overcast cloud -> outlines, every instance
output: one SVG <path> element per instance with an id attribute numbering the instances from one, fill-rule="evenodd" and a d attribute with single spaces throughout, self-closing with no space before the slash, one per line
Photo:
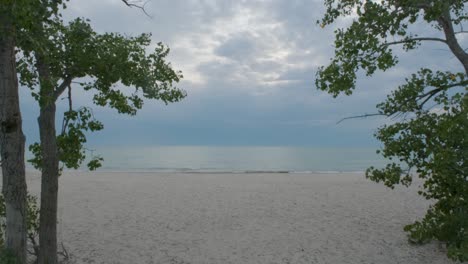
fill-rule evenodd
<path id="1" fill-rule="evenodd" d="M 335 99 L 330 95 L 316 90 L 314 83 L 315 74 L 318 67 L 327 63 L 333 54 L 333 27 L 322 29 L 314 23 L 324 13 L 323 0 L 250 0 L 238 1 L 216 0 L 150 0 L 145 7 L 151 18 L 146 16 L 138 9 L 125 7 L 119 0 L 71 0 L 65 13 L 65 18 L 87 17 L 98 32 L 119 32 L 132 35 L 151 31 L 155 43 L 161 41 L 171 48 L 170 60 L 175 68 L 182 70 L 185 79 L 178 85 L 187 91 L 188 97 L 182 102 L 166 106 L 159 102 L 147 101 L 136 117 L 118 115 L 115 111 L 103 108 L 93 107 L 97 118 L 103 121 L 106 129 L 89 137 L 92 145 L 139 145 L 148 144 L 171 145 L 232 145 L 377 146 L 372 136 L 376 127 L 386 121 L 381 119 L 354 120 L 336 125 L 337 120 L 347 116 L 375 112 L 375 105 L 384 99 L 386 94 L 403 81 L 405 77 L 421 66 L 450 67 L 457 68 L 458 64 L 445 47 L 434 45 L 401 58 L 401 66 L 385 73 L 380 73 L 371 78 L 361 78 L 358 83 L 359 89 L 350 97 L 343 96 Z M 37 106 L 24 88 L 22 94 L 25 128 L 29 143 L 37 139 Z M 90 96 L 75 89 L 75 105 L 91 105 Z"/>

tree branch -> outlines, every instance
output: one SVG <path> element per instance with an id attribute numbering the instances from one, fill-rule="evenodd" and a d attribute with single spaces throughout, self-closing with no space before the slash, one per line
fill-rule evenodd
<path id="1" fill-rule="evenodd" d="M 68 77 L 65 77 L 62 83 L 55 89 L 54 94 L 54 100 L 57 100 L 60 95 L 65 91 L 65 89 L 71 85 L 71 82 L 73 78 L 70 76 L 66 76 Z"/>
<path id="2" fill-rule="evenodd" d="M 419 38 L 414 38 L 403 40 L 391 42 L 384 43 L 383 46 L 388 46 L 393 45 L 402 44 L 414 41 L 432 41 L 441 42 L 447 44 L 447 42 L 445 39 L 437 38 L 425 37 L 421 37 Z"/>
<path id="3" fill-rule="evenodd" d="M 440 92 L 443 91 L 447 90 L 451 88 L 464 85 L 468 85 L 468 80 L 457 83 L 455 83 L 446 86 L 433 89 L 412 99 L 408 98 L 405 102 L 405 103 L 409 101 L 414 99 L 418 101 L 422 99 L 424 99 L 418 106 L 420 109 L 432 98 Z M 405 113 L 401 112 L 392 112 L 394 113 L 387 114 L 377 113 L 360 115 L 347 117 L 343 118 L 335 124 L 339 124 L 344 121 L 347 120 L 351 119 L 364 118 L 375 116 L 385 116 L 387 117 L 398 118 Z"/>
<path id="4" fill-rule="evenodd" d="M 135 3 L 135 1 L 132 2 L 128 0 L 122 0 L 126 6 L 127 5 L 129 7 L 134 7 L 139 9 L 147 16 L 151 18 L 151 17 L 146 11 L 145 7 L 147 3 L 147 1 L 142 4 L 144 5 L 139 5 Z M 140 2 L 142 1 L 137 1 Z"/>
<path id="5" fill-rule="evenodd" d="M 352 116 L 343 118 L 336 123 L 336 124 L 340 124 L 342 122 L 346 120 L 353 119 L 361 118 L 365 118 L 373 116 L 387 116 L 388 118 L 388 115 L 380 113 L 376 113 L 372 114 L 367 114 L 355 116 Z"/>
<path id="6" fill-rule="evenodd" d="M 419 106 L 421 110 L 425 103 L 426 103 L 433 97 L 438 93 L 442 91 L 447 90 L 451 88 L 464 85 L 468 85 L 468 79 L 467 81 L 463 81 L 458 83 L 453 83 L 453 84 L 431 90 L 424 94 L 417 96 L 417 100 L 423 99 L 423 98 L 427 96 L 427 98 L 423 100 Z"/>
<path id="7" fill-rule="evenodd" d="M 69 108 L 69 112 L 73 111 L 72 100 L 71 85 L 69 85 L 68 88 L 68 96 Z M 68 117 L 67 119 L 65 114 L 63 120 L 62 125 L 62 129 L 61 133 L 62 135 L 65 134 L 67 126 L 68 126 L 69 121 Z"/>
<path id="8" fill-rule="evenodd" d="M 421 99 L 427 96 L 427 98 L 422 101 L 418 106 L 421 110 L 425 104 L 433 97 L 438 93 L 444 89 L 440 88 L 436 88 L 438 89 L 434 89 L 427 93 L 423 96 L 420 97 L 420 99 Z"/>
<path id="9" fill-rule="evenodd" d="M 439 25 L 441 26 L 444 32 L 446 38 L 446 42 L 450 49 L 457 58 L 462 64 L 465 70 L 466 74 L 468 74 L 468 55 L 460 45 L 455 35 L 455 32 L 453 26 L 450 11 L 447 7 L 442 16 L 438 20 Z"/>
<path id="10" fill-rule="evenodd" d="M 431 90 L 428 92 L 421 95 L 419 95 L 416 97 L 418 100 L 423 98 L 429 95 L 431 95 L 440 91 L 444 90 L 444 88 L 437 88 L 432 90 Z"/>
<path id="11" fill-rule="evenodd" d="M 72 98 L 71 85 L 69 85 L 68 88 L 68 95 L 69 107 L 69 111 L 72 111 L 73 107 L 72 106 Z"/>
<path id="12" fill-rule="evenodd" d="M 400 3 L 401 0 L 396 0 L 396 7 L 409 7 L 421 9 L 425 9 L 430 7 L 430 4 L 422 1 L 415 2 L 411 2 L 409 3 L 405 1 L 404 0 L 404 4 Z"/>

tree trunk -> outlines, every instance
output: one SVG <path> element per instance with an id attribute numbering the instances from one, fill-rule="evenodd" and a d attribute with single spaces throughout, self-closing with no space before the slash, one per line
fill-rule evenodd
<path id="1" fill-rule="evenodd" d="M 58 193 L 59 160 L 57 150 L 55 122 L 56 107 L 55 100 L 53 96 L 54 89 L 50 83 L 49 70 L 47 66 L 38 59 L 38 69 L 41 80 L 41 106 L 40 115 L 38 119 L 41 143 L 42 165 L 40 218 L 39 239 L 39 264 L 57 264 L 57 215 Z"/>
<path id="2" fill-rule="evenodd" d="M 58 162 L 56 138 L 55 123 L 55 102 L 51 102 L 50 104 L 42 109 L 38 120 L 39 124 L 42 156 L 42 170 L 41 193 L 40 219 L 39 242 L 40 249 L 39 264 L 53 264 L 57 263 L 57 214 L 58 192 Z"/>
<path id="3" fill-rule="evenodd" d="M 42 156 L 42 169 L 41 192 L 40 220 L 39 241 L 40 250 L 39 259 L 39 264 L 57 264 L 57 214 L 58 192 L 58 162 L 56 138 L 55 123 L 55 102 L 50 102 L 49 105 L 41 109 L 40 115 L 38 120 L 39 124 Z"/>
<path id="4" fill-rule="evenodd" d="M 27 188 L 25 178 L 25 164 L 24 159 L 25 137 L 22 131 L 22 120 L 19 106 L 18 83 L 16 70 L 15 49 L 14 28 L 9 18 L 10 14 L 6 11 L 4 13 L 0 11 L 0 123 L 0 143 L 2 174 L 3 178 L 2 187 L 2 191 L 5 199 L 6 209 L 6 248 L 14 254 L 18 263 L 22 264 L 26 263 L 26 236 L 27 232 L 26 215 L 26 196 Z"/>

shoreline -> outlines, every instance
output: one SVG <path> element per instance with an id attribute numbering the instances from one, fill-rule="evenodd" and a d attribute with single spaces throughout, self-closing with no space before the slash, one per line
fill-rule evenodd
<path id="1" fill-rule="evenodd" d="M 72 173 L 76 172 L 81 173 L 98 173 L 96 174 L 105 173 L 133 173 L 137 174 L 141 173 L 146 174 L 312 174 L 310 175 L 319 174 L 360 174 L 364 175 L 365 171 L 360 170 L 352 171 L 324 170 L 279 170 L 242 170 L 204 169 L 141 169 L 137 168 L 133 169 L 105 169 L 107 168 L 101 169 L 101 168 L 95 171 L 90 171 L 86 169 L 70 170 L 64 170 L 64 173 Z M 40 173 L 40 171 L 33 169 L 27 168 L 26 172 L 30 174 L 36 174 Z"/>

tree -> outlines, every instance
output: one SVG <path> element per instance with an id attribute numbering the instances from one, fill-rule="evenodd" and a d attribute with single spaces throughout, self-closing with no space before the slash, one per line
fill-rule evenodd
<path id="1" fill-rule="evenodd" d="M 349 27 L 335 30 L 335 55 L 328 67 L 321 67 L 317 73 L 316 86 L 321 90 L 327 91 L 335 97 L 342 93 L 350 95 L 356 87 L 357 73 L 362 72 L 371 77 L 377 70 L 385 71 L 397 65 L 398 59 L 392 47 L 399 46 L 406 52 L 416 49 L 424 42 L 434 42 L 447 47 L 460 64 L 462 70 L 458 72 L 434 70 L 423 68 L 409 76 L 404 84 L 396 88 L 383 103 L 377 105 L 379 115 L 396 118 L 398 122 L 380 127 L 376 133 L 376 137 L 383 142 L 383 149 L 377 152 L 392 162 L 382 169 L 371 167 L 366 171 L 366 177 L 377 182 L 381 182 L 392 188 L 397 184 L 410 185 L 414 176 L 421 178 L 425 181 L 418 194 L 435 201 L 422 220 L 406 226 L 410 241 L 421 243 L 435 239 L 446 243 L 449 257 L 461 261 L 468 260 L 468 81 L 468 55 L 461 46 L 458 37 L 465 32 L 462 25 L 468 18 L 465 8 L 466 0 L 389 0 L 385 1 L 335 0 L 325 0 L 326 12 L 323 18 L 318 22 L 322 27 L 331 24 L 341 17 L 354 17 Z M 430 25 L 434 30 L 421 38 L 414 30 L 414 25 Z"/>
<path id="2" fill-rule="evenodd" d="M 25 137 L 22 131 L 22 121 L 19 107 L 18 82 L 16 74 L 15 51 L 15 33 L 16 29 L 12 12 L 13 5 L 9 3 L 2 3 L 0 7 L 0 122 L 1 126 L 0 131 L 0 141 L 2 173 L 3 180 L 2 187 L 2 192 L 5 198 L 6 206 L 6 239 L 5 248 L 10 251 L 20 263 L 25 263 L 26 257 L 26 219 L 25 215 L 26 209 L 26 189 L 24 157 L 25 141 Z"/>
<path id="3" fill-rule="evenodd" d="M 185 92 L 173 86 L 183 76 L 174 70 L 165 60 L 170 50 L 160 42 L 153 52 L 148 54 L 145 49 L 151 44 L 151 35 L 145 34 L 134 37 L 127 37 L 114 33 L 99 34 L 93 31 L 87 20 L 78 18 L 65 26 L 59 18 L 50 18 L 55 22 L 42 24 L 41 45 L 39 49 L 32 43 L 26 43 L 22 48 L 23 54 L 18 63 L 21 84 L 31 88 L 32 94 L 38 101 L 40 108 L 40 115 L 38 119 L 41 143 L 33 144 L 30 148 L 35 156 L 31 161 L 42 173 L 39 242 L 40 249 L 39 263 L 56 263 L 57 240 L 56 233 L 58 177 L 60 173 L 59 163 L 68 168 L 78 168 L 86 156 L 84 145 L 86 138 L 85 132 L 99 130 L 104 127 L 99 121 L 95 120 L 91 110 L 87 108 L 75 108 L 72 103 L 72 84 L 94 93 L 93 102 L 99 106 L 108 106 L 115 109 L 120 113 L 134 115 L 142 107 L 144 98 L 161 100 L 165 103 L 176 102 L 185 97 Z M 56 101 L 68 89 L 69 110 L 65 112 L 61 131 L 57 136 L 55 127 L 56 115 Z M 101 157 L 93 157 L 87 165 L 91 170 L 100 166 Z M 118 83 L 127 87 L 133 87 L 133 92 L 123 92 L 116 87 Z"/>
<path id="4" fill-rule="evenodd" d="M 60 0 L 43 0 L 39 1 L 19 0 L 2 0 L 0 6 L 0 137 L 0 146 L 2 165 L 2 192 L 5 197 L 6 209 L 6 222 L 5 226 L 6 232 L 6 242 L 1 249 L 5 246 L 9 254 L 20 264 L 26 262 L 26 224 L 27 220 L 26 197 L 27 188 L 25 178 L 24 153 L 25 139 L 22 128 L 21 114 L 19 108 L 18 85 L 15 56 L 18 42 L 33 43 L 38 50 L 41 46 L 40 38 L 36 38 L 41 31 L 43 23 L 54 22 L 49 18 L 58 16 L 59 7 L 65 8 L 64 1 Z M 139 1 L 133 2 L 122 0 L 127 6 L 140 8 L 144 11 L 144 6 L 138 5 Z"/>
<path id="5" fill-rule="evenodd" d="M 56 13 L 57 7 L 62 1 L 52 0 L 33 1 L 25 0 L 2 0 L 0 6 L 0 127 L 0 142 L 2 166 L 2 192 L 5 198 L 6 208 L 6 249 L 12 253 L 18 263 L 25 263 L 26 257 L 26 190 L 24 155 L 25 139 L 22 129 L 22 121 L 19 106 L 18 85 L 15 53 L 17 46 L 21 41 L 25 28 L 33 32 L 38 22 L 43 21 L 43 17 L 48 17 Z"/>

